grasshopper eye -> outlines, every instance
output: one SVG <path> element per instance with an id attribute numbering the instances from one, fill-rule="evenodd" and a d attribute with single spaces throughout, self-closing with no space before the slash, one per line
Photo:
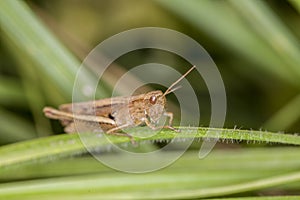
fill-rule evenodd
<path id="1" fill-rule="evenodd" d="M 157 99 L 156 96 L 151 96 L 149 100 L 149 101 L 151 104 L 155 104 Z"/>

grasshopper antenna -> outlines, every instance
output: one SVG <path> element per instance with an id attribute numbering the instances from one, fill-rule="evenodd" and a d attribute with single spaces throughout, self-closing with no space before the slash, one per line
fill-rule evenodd
<path id="1" fill-rule="evenodd" d="M 197 67 L 195 65 L 191 68 L 183 75 L 176 81 L 172 84 L 171 85 L 164 93 L 163 96 L 167 95 L 168 94 L 173 92 L 181 87 L 182 86 L 180 86 L 173 88 L 173 87 L 185 77 L 195 68 Z"/>

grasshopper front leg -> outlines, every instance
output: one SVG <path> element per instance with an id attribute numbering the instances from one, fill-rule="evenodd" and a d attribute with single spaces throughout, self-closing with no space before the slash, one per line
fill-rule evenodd
<path id="1" fill-rule="evenodd" d="M 130 125 L 126 124 L 123 125 L 117 126 L 107 131 L 106 134 L 114 135 L 119 136 L 123 136 L 128 137 L 133 145 L 137 144 L 136 143 L 133 137 L 131 137 L 133 136 L 127 133 L 122 133 L 114 132 L 128 127 L 130 127 Z"/>
<path id="2" fill-rule="evenodd" d="M 169 117 L 168 125 L 160 126 L 156 126 L 152 124 L 149 120 L 149 119 L 146 118 L 145 121 L 146 125 L 153 130 L 163 129 L 161 128 L 163 128 L 172 130 L 178 132 L 179 132 L 181 131 L 177 129 L 172 126 L 173 118 L 173 113 L 171 112 L 165 112 L 163 115 L 167 117 Z"/>

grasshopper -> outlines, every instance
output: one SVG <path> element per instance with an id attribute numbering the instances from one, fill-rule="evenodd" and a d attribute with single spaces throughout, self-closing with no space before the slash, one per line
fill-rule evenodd
<path id="1" fill-rule="evenodd" d="M 119 133 L 123 129 L 143 125 L 147 126 L 153 130 L 157 130 L 163 128 L 170 129 L 178 132 L 179 130 L 174 128 L 172 125 L 173 119 L 173 112 L 165 112 L 166 100 L 166 95 L 171 93 L 180 87 L 173 87 L 192 71 L 196 67 L 193 66 L 167 89 L 164 93 L 159 90 L 153 91 L 143 94 L 126 97 L 115 97 L 85 102 L 65 104 L 61 105 L 58 110 L 50 107 L 46 107 L 42 110 L 47 118 L 60 120 L 65 132 L 70 133 L 86 131 L 98 131 L 113 135 L 127 136 L 133 141 L 132 135 L 125 133 Z M 163 116 L 169 117 L 168 125 L 160 126 L 156 125 L 158 121 Z M 101 129 L 99 131 L 99 125 Z"/>

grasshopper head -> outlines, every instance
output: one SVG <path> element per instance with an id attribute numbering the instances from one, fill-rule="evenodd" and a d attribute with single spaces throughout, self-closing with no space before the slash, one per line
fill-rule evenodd
<path id="1" fill-rule="evenodd" d="M 152 91 L 145 94 L 144 100 L 145 112 L 146 114 L 149 118 L 152 123 L 157 123 L 160 118 L 165 111 L 164 108 L 165 108 L 166 100 L 165 96 L 162 91 L 158 90 L 156 91 Z"/>
<path id="2" fill-rule="evenodd" d="M 152 123 L 157 123 L 158 121 L 165 112 L 164 107 L 165 109 L 166 100 L 165 96 L 168 94 L 169 94 L 180 88 L 182 86 L 174 87 L 174 86 L 190 73 L 192 70 L 196 68 L 196 66 L 191 67 L 188 71 L 172 84 L 171 85 L 164 93 L 161 91 L 160 90 L 149 92 L 146 94 L 144 99 L 145 113 Z"/>

